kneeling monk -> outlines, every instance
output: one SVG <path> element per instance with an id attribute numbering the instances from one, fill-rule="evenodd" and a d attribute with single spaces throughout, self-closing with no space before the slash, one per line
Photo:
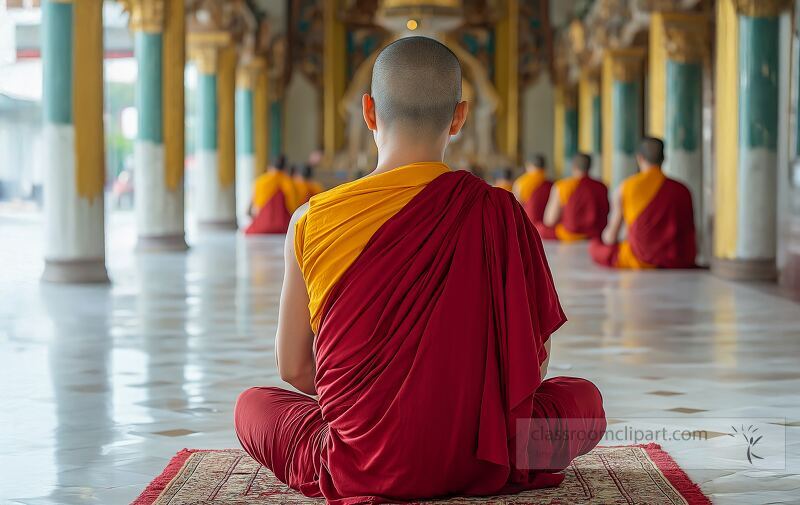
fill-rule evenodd
<path id="1" fill-rule="evenodd" d="M 246 234 L 281 234 L 286 233 L 292 213 L 300 204 L 295 186 L 291 176 L 286 173 L 286 161 L 284 156 L 279 156 L 266 172 L 254 180 L 253 198 L 250 211 L 253 220 L 245 231 Z"/>
<path id="2" fill-rule="evenodd" d="M 607 187 L 601 182 L 590 177 L 591 156 L 580 152 L 572 159 L 572 177 L 555 182 L 544 215 L 544 222 L 536 225 L 542 238 L 570 242 L 595 238 L 600 236 L 607 223 L 609 208 Z"/>
<path id="3" fill-rule="evenodd" d="M 541 223 L 544 218 L 545 209 L 552 189 L 553 183 L 546 178 L 546 162 L 543 155 L 537 153 L 525 166 L 526 172 L 515 180 L 513 187 L 513 192 L 522 205 L 527 215 L 533 223 Z"/>
<path id="4" fill-rule="evenodd" d="M 235 429 L 244 449 L 285 483 L 309 496 L 323 497 L 335 504 L 394 502 L 452 495 L 488 495 L 558 485 L 570 460 L 593 449 L 606 427 L 601 397 L 595 385 L 580 378 L 545 379 L 550 336 L 565 320 L 538 235 L 511 193 L 491 187 L 466 171 L 452 171 L 441 161 L 450 136 L 458 133 L 466 120 L 468 104 L 461 101 L 461 71 L 457 58 L 442 44 L 424 37 L 407 37 L 386 46 L 374 62 L 371 93 L 362 97 L 363 116 L 378 146 L 378 165 L 370 175 L 322 193 L 295 213 L 284 251 L 286 261 L 276 341 L 277 365 L 282 378 L 309 396 L 273 387 L 251 388 L 240 395 L 235 410 Z"/>
<path id="5" fill-rule="evenodd" d="M 594 261 L 600 265 L 618 268 L 644 269 L 651 268 L 691 268 L 695 266 L 696 250 L 696 240 L 691 193 L 685 185 L 664 175 L 661 168 L 664 158 L 664 145 L 660 139 L 649 137 L 642 140 L 636 159 L 641 172 L 624 180 L 615 194 L 612 215 L 608 226 L 602 235 L 602 241 L 596 239 L 590 246 L 590 253 Z M 624 221 L 627 232 L 626 240 L 617 242 Z"/>

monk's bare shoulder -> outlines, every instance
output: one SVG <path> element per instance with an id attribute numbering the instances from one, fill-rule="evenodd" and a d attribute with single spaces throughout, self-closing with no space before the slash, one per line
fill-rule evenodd
<path id="1" fill-rule="evenodd" d="M 298 222 L 307 212 L 309 208 L 309 203 L 307 202 L 296 209 L 291 218 L 286 235 L 285 248 L 287 255 L 291 252 L 291 257 L 294 257 L 295 240 L 296 226 Z"/>
<path id="2" fill-rule="evenodd" d="M 292 234 L 294 231 L 294 227 L 299 220 L 308 212 L 310 205 L 308 201 L 295 210 L 290 220 L 290 230 L 292 230 Z"/>

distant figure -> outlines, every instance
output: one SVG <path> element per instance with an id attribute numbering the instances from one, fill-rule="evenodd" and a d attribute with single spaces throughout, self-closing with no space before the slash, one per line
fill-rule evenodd
<path id="1" fill-rule="evenodd" d="M 131 209 L 134 207 L 134 188 L 132 172 L 130 169 L 124 169 L 119 173 L 112 186 L 112 191 L 113 199 L 115 203 L 115 207 L 120 209 L 124 208 Z"/>
<path id="2" fill-rule="evenodd" d="M 370 175 L 323 192 L 295 212 L 285 245 L 285 269 L 275 347 L 276 365 L 282 378 L 303 393 L 274 387 L 253 387 L 239 395 L 234 417 L 237 436 L 246 452 L 292 488 L 334 504 L 395 503 L 455 495 L 484 496 L 559 485 L 572 459 L 593 449 L 607 426 L 600 393 L 589 380 L 560 376 L 545 380 L 551 336 L 565 321 L 540 239 L 512 193 L 492 187 L 465 171 L 452 171 L 443 161 L 449 139 L 463 128 L 469 104 L 461 99 L 461 71 L 458 59 L 445 45 L 425 37 L 407 37 L 387 45 L 374 62 L 371 93 L 362 95 L 363 117 L 378 147 L 378 165 Z"/>
<path id="3" fill-rule="evenodd" d="M 615 194 L 612 215 L 608 226 L 602 235 L 602 241 L 596 240 L 590 245 L 590 252 L 594 261 L 600 265 L 618 268 L 643 269 L 654 268 L 691 268 L 695 266 L 696 251 L 696 240 L 691 193 L 685 185 L 664 175 L 661 168 L 664 160 L 664 144 L 659 138 L 647 137 L 642 140 L 637 158 L 640 172 L 624 180 Z M 627 231 L 627 239 L 621 242 L 617 241 L 624 221 Z"/>
<path id="4" fill-rule="evenodd" d="M 324 155 L 322 150 L 316 149 L 310 152 L 307 160 L 307 164 L 311 166 L 312 170 L 318 167 L 322 163 Z"/>
<path id="5" fill-rule="evenodd" d="M 541 223 L 544 218 L 545 209 L 548 201 L 553 183 L 547 179 L 546 170 L 546 161 L 544 156 L 540 154 L 535 154 L 525 165 L 525 173 L 516 179 L 513 186 L 513 192 L 522 205 L 526 212 L 532 223 Z"/>
<path id="6" fill-rule="evenodd" d="M 513 176 L 511 168 L 506 168 L 499 170 L 496 174 L 494 186 L 511 192 L 513 184 L 512 180 Z"/>
<path id="7" fill-rule="evenodd" d="M 254 181 L 254 192 L 250 211 L 253 220 L 246 230 L 245 234 L 279 234 L 286 233 L 292 213 L 299 205 L 296 189 L 291 177 L 286 172 L 286 158 L 281 154 L 266 171 Z"/>
<path id="8" fill-rule="evenodd" d="M 588 154 L 578 153 L 572 160 L 572 176 L 555 182 L 545 210 L 543 222 L 536 225 L 542 238 L 567 242 L 598 238 L 607 224 L 609 210 L 608 191 L 604 183 L 589 177 L 592 160 Z"/>
<path id="9" fill-rule="evenodd" d="M 318 183 L 313 180 L 313 169 L 311 164 L 305 164 L 293 174 L 293 179 L 297 192 L 299 204 L 306 203 L 313 196 L 323 191 L 323 189 Z"/>

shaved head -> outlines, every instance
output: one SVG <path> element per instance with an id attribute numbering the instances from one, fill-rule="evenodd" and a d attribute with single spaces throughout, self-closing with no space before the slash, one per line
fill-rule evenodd
<path id="1" fill-rule="evenodd" d="M 590 171 L 592 163 L 592 157 L 585 153 L 579 153 L 574 156 L 572 161 L 573 167 L 579 170 L 584 173 L 588 173 Z"/>
<path id="2" fill-rule="evenodd" d="M 374 64 L 371 85 L 371 95 L 374 100 L 378 120 L 391 129 L 397 127 L 405 132 L 420 135 L 437 135 L 448 129 L 453 119 L 455 108 L 461 100 L 461 68 L 457 57 L 444 45 L 430 38 L 415 36 L 400 39 L 386 46 L 379 54 Z"/>
<path id="3" fill-rule="evenodd" d="M 659 166 L 663 163 L 665 158 L 664 153 L 664 144 L 661 139 L 653 137 L 644 137 L 640 143 L 639 154 L 648 164 Z"/>

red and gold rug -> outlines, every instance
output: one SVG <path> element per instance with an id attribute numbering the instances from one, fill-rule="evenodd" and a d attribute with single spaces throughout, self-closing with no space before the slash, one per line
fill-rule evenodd
<path id="1" fill-rule="evenodd" d="M 528 491 L 516 495 L 476 498 L 453 498 L 428 503 L 449 504 L 468 504 L 485 503 L 510 505 L 602 504 L 703 505 L 712 503 L 666 453 L 656 443 L 645 446 L 600 447 L 574 461 L 566 471 L 566 478 L 559 488 Z M 175 456 L 166 468 L 133 503 L 133 505 L 180 505 L 199 504 L 260 505 L 322 503 L 322 500 L 308 498 L 292 490 L 276 479 L 272 473 L 251 459 L 242 450 L 183 450 Z"/>

